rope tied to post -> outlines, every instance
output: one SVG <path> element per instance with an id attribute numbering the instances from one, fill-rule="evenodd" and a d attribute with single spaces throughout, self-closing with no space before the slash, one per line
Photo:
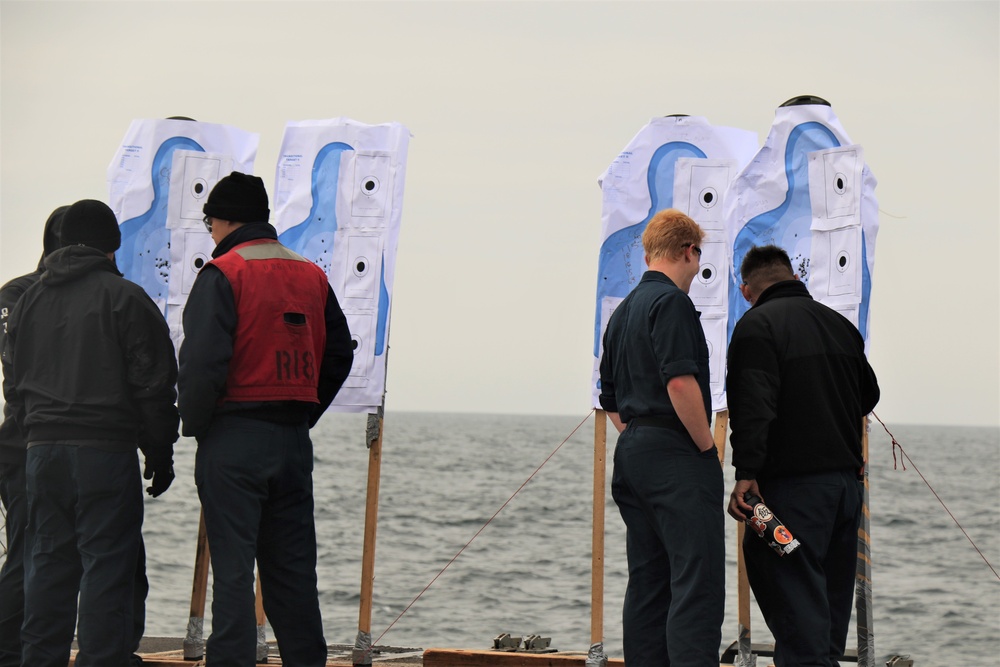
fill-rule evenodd
<path id="1" fill-rule="evenodd" d="M 872 415 L 882 426 L 891 439 L 895 471 L 897 463 L 896 454 L 897 447 L 900 453 L 899 464 L 903 466 L 903 471 L 907 470 L 905 462 L 909 461 L 910 465 L 917 473 L 931 492 L 967 539 L 998 580 L 1000 580 L 1000 574 L 993 566 L 962 525 L 947 506 L 943 500 L 906 452 L 905 450 L 878 415 L 873 410 Z"/>

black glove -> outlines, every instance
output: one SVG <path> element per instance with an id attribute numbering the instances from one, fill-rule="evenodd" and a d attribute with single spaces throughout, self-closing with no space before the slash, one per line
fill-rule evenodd
<path id="1" fill-rule="evenodd" d="M 168 489 L 175 477 L 172 465 L 172 447 L 163 452 L 150 452 L 146 454 L 143 476 L 145 480 L 152 480 L 151 486 L 146 489 L 147 493 L 153 497 L 158 497 Z"/>

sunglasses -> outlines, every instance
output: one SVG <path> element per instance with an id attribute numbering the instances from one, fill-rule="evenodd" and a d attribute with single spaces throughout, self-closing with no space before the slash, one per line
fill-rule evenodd
<path id="1" fill-rule="evenodd" d="M 691 247 L 693 251 L 697 254 L 699 258 L 702 256 L 702 249 L 698 246 L 697 246 L 692 243 L 687 243 L 682 246 L 682 248 Z"/>
<path id="2" fill-rule="evenodd" d="M 212 221 L 211 223 L 212 217 L 207 215 L 203 219 L 203 223 L 208 232 L 211 233 L 212 231 Z"/>

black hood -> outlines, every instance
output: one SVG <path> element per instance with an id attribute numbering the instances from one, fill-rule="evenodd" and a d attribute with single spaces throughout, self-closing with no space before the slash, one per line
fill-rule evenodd
<path id="1" fill-rule="evenodd" d="M 68 210 L 69 206 L 61 206 L 53 211 L 48 218 L 44 226 L 43 243 L 43 254 L 38 263 L 38 270 L 44 269 L 44 261 L 46 257 L 61 247 L 59 240 L 59 229 L 64 213 Z"/>
<path id="2" fill-rule="evenodd" d="M 45 270 L 40 279 L 43 284 L 51 286 L 73 281 L 83 275 L 97 271 L 106 271 L 121 276 L 114 262 L 108 258 L 107 254 L 97 249 L 81 245 L 73 245 L 59 249 L 44 258 L 43 265 Z"/>

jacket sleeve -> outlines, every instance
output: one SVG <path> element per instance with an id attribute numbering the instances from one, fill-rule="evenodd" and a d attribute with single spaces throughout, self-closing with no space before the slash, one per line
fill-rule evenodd
<path id="1" fill-rule="evenodd" d="M 20 413 L 22 404 L 14 383 L 13 354 L 13 337 L 8 335 L 8 325 L 15 306 L 25 290 L 25 286 L 16 279 L 0 287 L 0 364 L 3 373 L 2 388 L 4 398 L 3 421 L 0 425 L 0 445 L 24 447 L 24 436 L 20 425 L 22 420 Z"/>
<path id="2" fill-rule="evenodd" d="M 125 352 L 127 381 L 136 407 L 140 416 L 139 444 L 146 456 L 155 450 L 161 453 L 172 453 L 172 446 L 178 437 L 178 412 L 175 403 L 176 399 L 177 363 L 168 327 L 160 311 L 151 299 L 142 290 L 137 290 L 128 309 L 122 309 L 121 342 Z"/>
<path id="3" fill-rule="evenodd" d="M 738 324 L 733 334 L 728 353 L 728 368 L 726 386 L 732 431 L 730 439 L 733 451 L 732 463 L 736 470 L 736 479 L 754 479 L 764 465 L 767 456 L 769 431 L 777 417 L 777 406 L 781 383 L 777 352 L 771 340 L 762 332 L 754 330 L 744 322 L 743 328 Z"/>
<path id="4" fill-rule="evenodd" d="M 3 372 L 3 392 L 4 398 L 3 415 L 4 419 L 0 427 L 0 444 L 19 447 L 24 447 L 24 432 L 21 425 L 24 420 L 23 410 L 24 406 L 14 382 L 14 344 L 12 315 L 18 302 L 31 285 L 37 282 L 37 275 L 34 280 L 29 276 L 21 276 L 10 281 L 0 288 L 0 366 Z M 12 335 L 8 337 L 8 326 L 10 326 Z"/>
<path id="5" fill-rule="evenodd" d="M 861 400 L 863 415 L 869 415 L 880 400 L 880 390 L 875 373 L 862 351 L 862 361 L 861 376 L 860 380 L 861 388 L 860 396 Z"/>
<path id="6" fill-rule="evenodd" d="M 333 400 L 347 378 L 352 367 L 354 356 L 352 341 L 346 318 L 332 289 L 329 285 L 324 315 L 326 330 L 326 341 L 319 375 L 318 392 L 319 405 L 314 409 L 310 418 L 310 427 L 315 425 Z"/>
<path id="7" fill-rule="evenodd" d="M 237 321 L 232 287 L 222 272 L 209 264 L 199 274 L 190 292 L 183 315 L 184 339 L 179 354 L 178 403 L 184 436 L 203 436 L 210 426 L 217 402 L 224 388 L 233 351 L 233 338 Z"/>

